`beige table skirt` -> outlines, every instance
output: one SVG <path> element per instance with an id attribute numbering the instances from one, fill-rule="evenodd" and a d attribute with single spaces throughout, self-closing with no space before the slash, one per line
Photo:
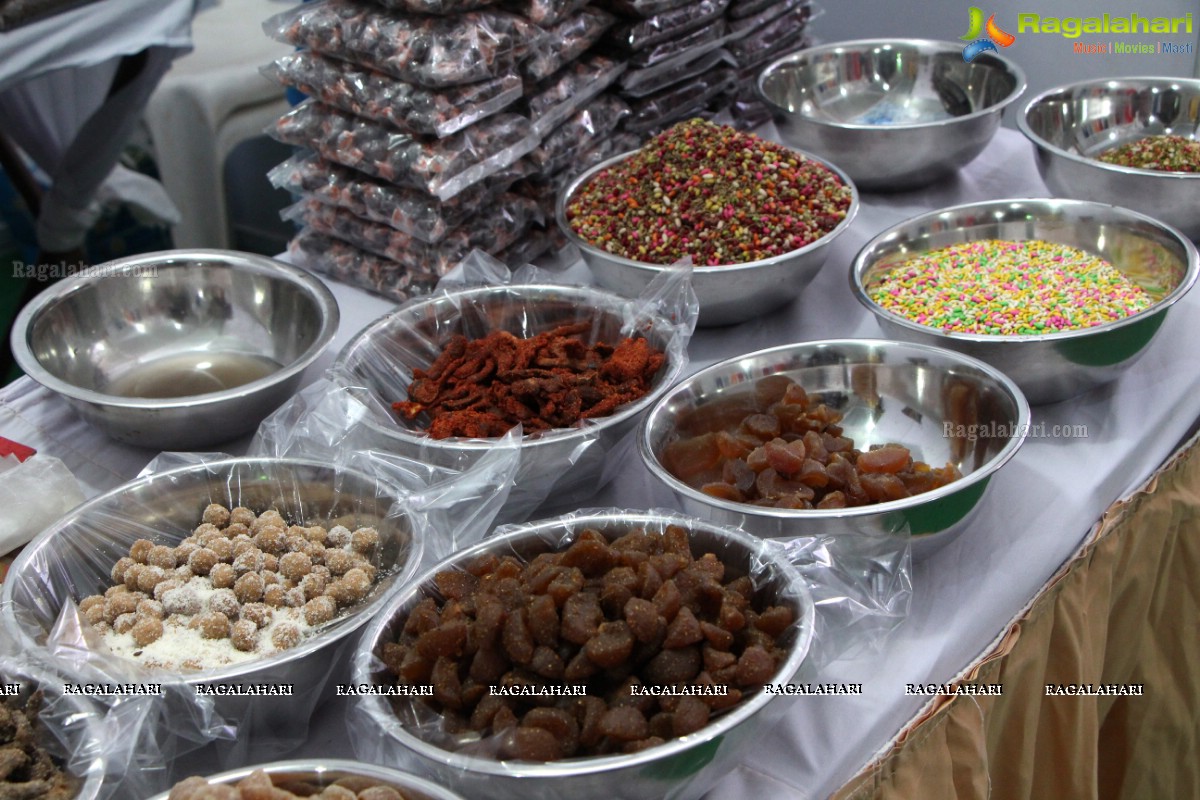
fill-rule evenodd
<path id="1" fill-rule="evenodd" d="M 973 693 L 942 694 L 901 733 L 888 753 L 861 772 L 833 796 L 838 800 L 903 797 L 907 800 L 1039 798 L 1125 800 L 1200 798 L 1200 446 L 1195 438 L 1132 497 L 1109 508 L 1078 554 L 1056 574 L 989 652 L 967 671 L 959 683 Z M 1090 686 L 1092 695 L 1066 694 Z"/>

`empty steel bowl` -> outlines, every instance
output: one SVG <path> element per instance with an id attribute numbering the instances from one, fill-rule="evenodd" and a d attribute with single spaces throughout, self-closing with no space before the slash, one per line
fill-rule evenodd
<path id="1" fill-rule="evenodd" d="M 198 685 L 267 684 L 292 686 L 292 697 L 218 695 L 213 698 L 216 711 L 227 721 L 239 724 L 237 746 L 270 759 L 299 744 L 330 670 L 333 646 L 343 641 L 376 613 L 391 590 L 405 582 L 415 571 L 423 552 L 423 543 L 413 538 L 406 518 L 393 512 L 397 491 L 368 473 L 305 460 L 245 458 L 204 463 L 140 478 L 78 506 L 36 537 L 17 557 L 0 588 L 0 624 L 30 659 L 53 664 L 72 682 L 158 682 L 184 685 L 184 696 Z M 308 636 L 295 647 L 243 663 L 192 672 L 155 671 L 111 655 L 93 654 L 85 664 L 77 656 L 89 649 L 69 626 L 57 628 L 61 638 L 52 645 L 48 639 L 65 604 L 105 591 L 112 584 L 111 569 L 138 538 L 173 547 L 192 533 L 209 503 L 247 507 L 258 512 L 274 507 L 288 520 L 322 525 L 373 526 L 379 531 L 378 564 L 381 574 L 365 599 Z M 181 710 L 170 695 L 163 700 L 164 713 L 176 713 L 174 730 L 190 731 L 187 697 Z"/>
<path id="2" fill-rule="evenodd" d="M 298 796 L 305 797 L 320 793 L 324 788 L 335 785 L 345 786 L 353 791 L 360 791 L 368 786 L 382 786 L 398 790 L 406 800 L 462 800 L 458 795 L 419 777 L 389 767 L 348 760 L 325 759 L 312 761 L 302 760 L 280 761 L 226 771 L 206 778 L 210 785 L 232 786 L 259 769 L 268 774 L 277 788 L 291 791 Z M 155 796 L 150 800 L 168 800 L 170 791 Z"/>
<path id="3" fill-rule="evenodd" d="M 367 326 L 349 342 L 338 356 L 335 371 L 338 380 L 364 388 L 388 416 L 361 421 L 365 445 L 444 467 L 465 469 L 493 447 L 493 439 L 433 439 L 417 425 L 390 414 L 390 404 L 407 398 L 407 385 L 413 369 L 429 367 L 455 333 L 476 339 L 498 329 L 524 338 L 570 323 L 591 321 L 596 341 L 619 342 L 629 301 L 601 289 L 552 285 L 475 287 L 412 300 Z M 580 426 L 526 435 L 521 443 L 520 466 L 501 519 L 508 522 L 523 520 L 548 497 L 561 504 L 581 500 L 595 493 L 611 475 L 611 466 L 631 443 L 628 438 L 644 411 L 677 379 L 687 358 L 671 321 L 653 316 L 639 332 L 668 356 L 647 396 Z"/>
<path id="4" fill-rule="evenodd" d="M 1056 88 L 1040 94 L 1029 102 L 1016 123 L 1035 148 L 1038 168 L 1047 187 L 1055 196 L 1117 204 L 1136 210 L 1174 226 L 1193 240 L 1200 238 L 1200 172 L 1168 172 L 1127 167 L 1101 162 L 1097 157 L 1106 150 L 1152 135 L 1174 134 L 1193 139 L 1200 137 L 1200 79 L 1157 77 L 1088 80 Z"/>
<path id="5" fill-rule="evenodd" d="M 1010 376 L 1034 405 L 1065 400 L 1116 378 L 1143 353 L 1162 324 L 1170 307 L 1189 290 L 1197 278 L 1197 249 L 1180 232 L 1142 214 L 1115 206 L 1075 200 L 1013 199 L 967 204 L 922 214 L 883 231 L 864 246 L 855 259 L 851 272 L 852 292 L 872 312 L 887 336 L 945 347 L 985 361 Z M 1158 300 L 1149 308 L 1124 319 L 1089 328 L 1038 335 L 981 335 L 949 332 L 925 326 L 883 309 L 869 298 L 868 291 L 884 272 L 919 254 L 958 243 L 985 239 L 1018 240 L 1039 239 L 1080 248 L 1103 258 Z"/>
<path id="6" fill-rule="evenodd" d="M 574 758 L 553 762 L 505 761 L 446 749 L 437 743 L 441 725 L 437 720 L 417 720 L 407 712 L 403 721 L 384 696 L 359 696 L 353 732 L 356 754 L 391 763 L 401 763 L 466 796 L 502 800 L 608 800 L 617 797 L 627 800 L 691 800 L 699 796 L 737 764 L 740 757 L 780 718 L 787 706 L 766 692 L 751 694 L 697 732 L 633 754 Z M 395 684 L 378 657 L 384 644 L 395 639 L 402 621 L 418 602 L 437 593 L 433 578 L 439 570 L 464 566 L 483 554 L 514 555 L 523 560 L 566 548 L 583 529 L 596 529 L 611 540 L 639 525 L 654 532 L 676 523 L 690 530 L 693 553 L 715 552 L 726 566 L 726 578 L 753 575 L 766 603 L 791 606 L 796 622 L 783 635 L 787 658 L 768 683 L 790 683 L 800 674 L 812 642 L 816 609 L 801 577 L 779 550 L 764 548 L 761 542 L 743 532 L 696 519 L 653 513 L 596 512 L 532 523 L 490 538 L 445 560 L 395 596 L 365 632 L 353 659 L 353 679 L 356 684 Z"/>
<path id="7" fill-rule="evenodd" d="M 673 491 L 685 512 L 769 538 L 819 534 L 912 534 L 914 554 L 930 553 L 964 530 L 994 474 L 1014 455 L 1026 436 L 1030 408 L 1015 383 L 990 366 L 953 352 L 925 345 L 877 340 L 831 340 L 780 346 L 732 358 L 702 370 L 676 385 L 648 414 L 638 437 L 641 455 L 651 474 Z M 791 378 L 814 397 L 845 416 L 840 424 L 861 451 L 877 444 L 896 443 L 909 447 L 913 459 L 937 468 L 951 462 L 963 477 L 941 488 L 904 499 L 853 508 L 801 510 L 770 508 L 715 498 L 675 477 L 664 463 L 664 451 L 673 441 L 726 428 L 759 409 L 754 386 L 759 379 L 780 375 Z"/>
<path id="8" fill-rule="evenodd" d="M 41 292 L 16 318 L 11 343 L 16 361 L 31 378 L 63 397 L 85 420 L 120 442 L 153 449 L 193 450 L 228 441 L 253 431 L 261 420 L 294 392 L 304 371 L 331 341 L 339 322 L 336 300 L 320 280 L 303 270 L 265 257 L 226 250 L 163 251 L 117 260 L 74 275 Z"/>
<path id="9" fill-rule="evenodd" d="M 819 239 L 797 250 L 767 259 L 737 264 L 695 267 L 691 282 L 701 306 L 697 325 L 708 327 L 735 324 L 759 317 L 794 300 L 812 280 L 825 262 L 831 244 L 848 229 L 857 213 L 859 202 L 858 193 L 848 175 L 835 165 L 806 153 L 800 154 L 824 165 L 852 190 L 851 202 L 845 216 L 838 225 Z M 559 227 L 570 242 L 576 245 L 599 284 L 626 297 L 636 297 L 665 267 L 612 254 L 585 241 L 573 229 L 567 219 L 566 209 L 574 195 L 598 173 L 632 157 L 636 151 L 619 155 L 597 165 L 576 177 L 558 197 L 556 212 Z"/>
<path id="10" fill-rule="evenodd" d="M 757 90 L 772 110 L 783 143 L 818 154 L 841 167 L 862 190 L 902 190 L 916 188 L 957 171 L 978 156 L 995 135 L 1004 109 L 1021 95 L 1027 85 L 1024 73 L 1014 62 L 995 53 L 984 53 L 969 62 L 964 61 L 962 43 L 907 39 L 878 39 L 835 43 L 790 53 L 770 63 L 757 78 Z"/>

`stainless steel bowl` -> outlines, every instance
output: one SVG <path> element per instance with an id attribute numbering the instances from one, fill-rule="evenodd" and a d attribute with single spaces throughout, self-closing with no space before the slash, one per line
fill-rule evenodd
<path id="1" fill-rule="evenodd" d="M 1073 200 L 1011 199 L 961 205 L 916 216 L 882 232 L 865 245 L 854 260 L 850 278 L 855 297 L 873 313 L 886 336 L 941 346 L 984 360 L 1012 378 L 1034 405 L 1065 400 L 1116 378 L 1143 353 L 1162 324 L 1170 307 L 1189 290 L 1197 278 L 1197 250 L 1180 232 L 1137 212 L 1104 204 Z M 1039 335 L 989 336 L 947 332 L 921 325 L 883 309 L 867 297 L 867 291 L 884 271 L 922 253 L 961 242 L 985 239 L 1020 240 L 1038 239 L 1078 247 L 1102 257 L 1158 299 L 1152 307 L 1128 318 L 1087 329 Z"/>
<path id="2" fill-rule="evenodd" d="M 963 531 L 976 511 L 992 476 L 1015 454 L 1026 436 L 1030 416 L 1028 404 L 1014 383 L 992 367 L 957 353 L 925 345 L 875 340 L 834 340 L 785 345 L 732 358 L 707 368 L 682 381 L 649 412 L 639 434 L 639 448 L 646 467 L 675 494 L 685 512 L 769 538 L 814 534 L 912 534 L 914 554 L 923 555 L 939 548 Z M 664 449 L 685 431 L 692 436 L 753 412 L 755 381 L 774 374 L 788 376 L 845 417 L 840 424 L 859 450 L 887 442 L 908 446 L 914 458 L 937 468 L 952 462 L 964 477 L 936 490 L 901 500 L 847 509 L 794 510 L 767 508 L 713 498 L 673 476 L 662 463 Z"/>
<path id="3" fill-rule="evenodd" d="M 270 775 L 276 786 L 284 788 L 293 787 L 293 791 L 307 791 L 327 787 L 339 781 L 365 779 L 373 784 L 398 789 L 407 800 L 461 800 L 459 795 L 416 776 L 389 767 L 348 760 L 329 759 L 311 761 L 301 760 L 283 761 L 239 768 L 210 776 L 206 780 L 211 785 L 233 785 L 260 769 Z M 170 791 L 155 796 L 150 800 L 168 800 Z"/>
<path id="4" fill-rule="evenodd" d="M 293 393 L 304 371 L 331 341 L 340 321 L 336 301 L 321 281 L 303 270 L 266 257 L 228 251 L 192 250 L 159 252 L 116 260 L 64 280 L 43 291 L 16 317 L 11 344 L 16 361 L 30 377 L 63 397 L 83 418 L 113 438 L 131 445 L 156 449 L 190 450 L 226 442 L 253 431 L 262 419 Z"/>
<path id="5" fill-rule="evenodd" d="M 840 166 L 862 190 L 902 190 L 916 188 L 955 172 L 978 156 L 995 135 L 1004 109 L 1021 95 L 1027 85 L 1023 71 L 1012 61 L 989 51 L 965 63 L 961 43 L 911 39 L 875 39 L 826 44 L 786 55 L 770 63 L 758 76 L 757 90 L 771 108 L 780 137 L 786 144 L 816 153 Z"/>
<path id="6" fill-rule="evenodd" d="M 492 800 L 613 800 L 662 800 L 690 800 L 699 796 L 737 764 L 740 757 L 782 716 L 787 704 L 762 692 L 749 697 L 696 733 L 632 755 L 578 758 L 548 763 L 507 762 L 447 750 L 430 741 L 439 725 L 430 722 L 424 730 L 402 722 L 383 696 L 360 696 L 354 745 L 359 756 L 369 751 L 376 760 L 398 761 L 465 795 Z M 815 606 L 797 571 L 780 554 L 743 532 L 699 520 L 652 513 L 599 513 L 536 522 L 488 539 L 447 559 L 393 598 L 364 633 L 353 659 L 354 683 L 390 683 L 377 654 L 385 642 L 394 640 L 401 619 L 421 600 L 435 591 L 433 577 L 437 571 L 466 564 L 485 553 L 511 554 L 525 559 L 569 545 L 580 530 L 594 528 L 612 539 L 637 525 L 660 531 L 666 524 L 682 524 L 689 529 L 694 553 L 715 552 L 725 564 L 727 578 L 747 574 L 758 576 L 769 603 L 791 605 L 798 621 L 784 636 L 789 655 L 769 683 L 790 683 L 800 674 L 811 644 L 815 621 Z"/>
<path id="7" fill-rule="evenodd" d="M 332 650 L 378 612 L 391 590 L 405 583 L 419 565 L 424 544 L 412 537 L 406 517 L 392 513 L 397 494 L 389 485 L 366 473 L 302 459 L 229 459 L 173 470 L 135 480 L 78 506 L 36 537 L 17 557 L 0 588 L 0 624 L 30 659 L 52 664 L 73 683 L 118 678 L 130 683 L 155 682 L 179 684 L 194 696 L 190 705 L 184 696 L 183 711 L 195 703 L 193 687 L 199 684 L 290 684 L 293 697 L 246 697 L 219 695 L 213 698 L 217 714 L 240 725 L 237 746 L 265 758 L 274 758 L 300 743 L 333 661 Z M 174 546 L 198 526 L 203 509 L 212 502 L 261 510 L 274 507 L 286 518 L 333 524 L 374 526 L 380 533 L 379 564 L 381 575 L 364 601 L 291 649 L 250 662 L 192 673 L 153 672 L 111 655 L 85 663 L 79 656 L 88 650 L 70 626 L 63 628 L 63 641 L 52 648 L 47 639 L 68 599 L 77 602 L 111 585 L 110 568 L 139 537 Z M 178 715 L 171 723 L 186 731 L 192 723 L 168 697 L 162 710 Z"/>
<path id="8" fill-rule="evenodd" d="M 1157 77 L 1088 80 L 1052 89 L 1030 100 L 1016 124 L 1034 146 L 1039 170 L 1047 187 L 1056 196 L 1103 202 L 1115 202 L 1172 225 L 1194 240 L 1200 238 L 1200 173 L 1173 173 L 1125 167 L 1101 162 L 1096 157 L 1105 150 L 1151 135 L 1174 134 L 1196 139 L 1200 136 L 1200 79 Z"/>
<path id="9" fill-rule="evenodd" d="M 39 716 L 45 726 L 37 732 L 39 743 L 46 748 L 57 758 L 64 771 L 77 780 L 77 791 L 72 800 L 93 800 L 99 796 L 108 764 L 104 753 L 111 744 L 106 741 L 101 712 L 87 700 L 78 696 L 63 694 L 61 679 L 50 672 L 27 663 L 9 665 L 0 661 L 0 675 L 17 688 L 17 697 L 23 706 L 33 692 L 39 689 L 43 692 L 44 701 Z"/>
<path id="10" fill-rule="evenodd" d="M 851 202 L 844 219 L 832 230 L 816 241 L 802 248 L 779 256 L 746 263 L 694 268 L 691 281 L 701 307 L 697 325 L 708 327 L 730 325 L 756 318 L 794 300 L 812 280 L 825 262 L 830 245 L 848 229 L 857 214 L 859 203 L 858 192 L 849 176 L 835 165 L 806 153 L 801 153 L 805 157 L 824 165 L 852 190 Z M 635 297 L 665 268 L 660 265 L 637 261 L 609 253 L 586 242 L 573 230 L 567 219 L 566 210 L 573 196 L 597 174 L 633 156 L 635 151 L 613 157 L 586 171 L 573 180 L 558 197 L 556 215 L 559 227 L 569 241 L 577 246 L 599 284 L 626 297 Z"/>
<path id="11" fill-rule="evenodd" d="M 362 329 L 340 352 L 334 368 L 339 380 L 364 387 L 383 408 L 406 397 L 408 380 L 413 368 L 428 367 L 457 332 L 474 339 L 497 329 L 527 337 L 569 323 L 592 320 L 596 340 L 618 341 L 629 301 L 597 288 L 545 285 L 474 288 L 412 300 Z M 501 518 L 508 522 L 522 520 L 548 497 L 561 504 L 581 500 L 595 493 L 610 476 L 611 465 L 618 462 L 641 415 L 679 376 L 686 357 L 671 322 L 658 316 L 642 332 L 653 345 L 667 352 L 667 359 L 647 396 L 585 426 L 528 435 L 522 440 L 519 470 Z M 432 439 L 422 430 L 388 414 L 386 418 L 362 420 L 366 445 L 446 468 L 465 469 L 493 448 L 492 440 Z"/>

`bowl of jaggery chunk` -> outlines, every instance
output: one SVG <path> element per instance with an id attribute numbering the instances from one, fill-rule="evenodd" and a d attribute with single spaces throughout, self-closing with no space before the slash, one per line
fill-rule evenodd
<path id="1" fill-rule="evenodd" d="M 500 519 L 506 522 L 523 520 L 548 497 L 563 504 L 584 500 L 609 480 L 620 453 L 632 452 L 632 434 L 642 413 L 677 379 L 686 361 L 686 337 L 678 322 L 656 313 L 641 314 L 635 302 L 598 288 L 548 285 L 468 287 L 413 300 L 368 325 L 341 351 L 335 369 L 338 381 L 360 388 L 381 413 L 362 420 L 363 433 L 369 446 L 448 468 L 463 469 L 491 451 L 499 438 L 519 425 L 522 433 L 520 467 Z"/>
<path id="2" fill-rule="evenodd" d="M 461 800 L 458 795 L 411 774 L 384 766 L 339 759 L 281 761 L 240 768 L 205 777 L 192 776 L 174 785 L 170 791 L 156 796 L 150 800 L 297 800 L 304 798 L 336 800 Z"/>
<path id="3" fill-rule="evenodd" d="M 640 454 L 651 474 L 672 490 L 685 512 L 769 538 L 822 534 L 911 535 L 915 555 L 933 552 L 964 531 L 996 472 L 1015 455 L 1027 432 L 1030 409 L 1019 388 L 1002 373 L 975 359 L 928 345 L 867 339 L 818 341 L 785 345 L 732 358 L 702 370 L 677 385 L 650 410 L 639 433 Z"/>
<path id="4" fill-rule="evenodd" d="M 443 562 L 398 595 L 365 633 L 354 660 L 354 681 L 380 689 L 358 697 L 356 751 L 375 760 L 400 759 L 466 796 L 609 798 L 617 786 L 623 798 L 699 797 L 737 762 L 747 748 L 786 708 L 763 686 L 791 682 L 802 670 L 812 639 L 815 607 L 796 570 L 776 551 L 744 532 L 671 513 L 599 510 L 508 528 Z"/>

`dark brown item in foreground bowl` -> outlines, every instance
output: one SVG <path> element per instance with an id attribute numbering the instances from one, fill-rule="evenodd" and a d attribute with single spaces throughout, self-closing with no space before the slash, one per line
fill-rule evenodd
<path id="1" fill-rule="evenodd" d="M 76 781 L 61 769 L 42 744 L 44 738 L 39 717 L 44 698 L 41 691 L 36 691 L 24 702 L 15 697 L 6 698 L 0 706 L 0 800 L 71 800 L 79 790 Z"/>
<path id="2" fill-rule="evenodd" d="M 464 570 L 443 570 L 434 577 L 436 589 L 409 612 L 397 641 L 384 644 L 380 656 L 400 685 L 433 687 L 432 707 L 442 714 L 446 733 L 478 732 L 484 738 L 461 749 L 499 758 L 532 761 L 635 752 L 702 729 L 713 715 L 729 708 L 771 679 L 786 656 L 777 642 L 796 619 L 791 607 L 765 606 L 748 577 L 725 579 L 725 565 L 713 552 L 694 557 L 686 529 L 670 525 L 662 535 L 635 528 L 611 542 L 596 530 L 586 530 L 563 552 L 541 554 L 526 563 L 512 556 L 481 555 Z M 586 696 L 555 696 L 535 693 L 545 687 L 586 686 Z M 642 688 L 687 687 L 692 694 L 634 694 Z M 493 687 L 505 687 L 508 693 L 493 694 Z"/>
<path id="3" fill-rule="evenodd" d="M 505 331 L 495 331 L 482 338 L 471 340 L 456 334 L 428 369 L 416 369 L 408 389 L 409 399 L 393 403 L 393 409 L 410 421 L 425 413 L 429 419 L 428 434 L 435 439 L 454 437 L 482 438 L 500 436 L 519 423 L 525 433 L 571 427 L 582 420 L 608 416 L 621 406 L 636 401 L 649 392 L 653 378 L 665 362 L 665 355 L 643 339 L 625 338 L 614 346 L 600 341 L 589 345 L 581 337 L 593 328 L 590 322 L 564 326 L 524 339 Z"/>
<path id="4" fill-rule="evenodd" d="M 236 784 L 210 785 L 203 777 L 190 777 L 173 787 L 169 795 L 169 800 L 294 800 L 298 798 L 313 798 L 317 800 L 407 800 L 408 796 L 399 790 L 366 778 L 341 778 L 327 786 L 290 779 L 286 776 L 278 776 L 278 782 L 264 770 L 256 770 Z"/>

